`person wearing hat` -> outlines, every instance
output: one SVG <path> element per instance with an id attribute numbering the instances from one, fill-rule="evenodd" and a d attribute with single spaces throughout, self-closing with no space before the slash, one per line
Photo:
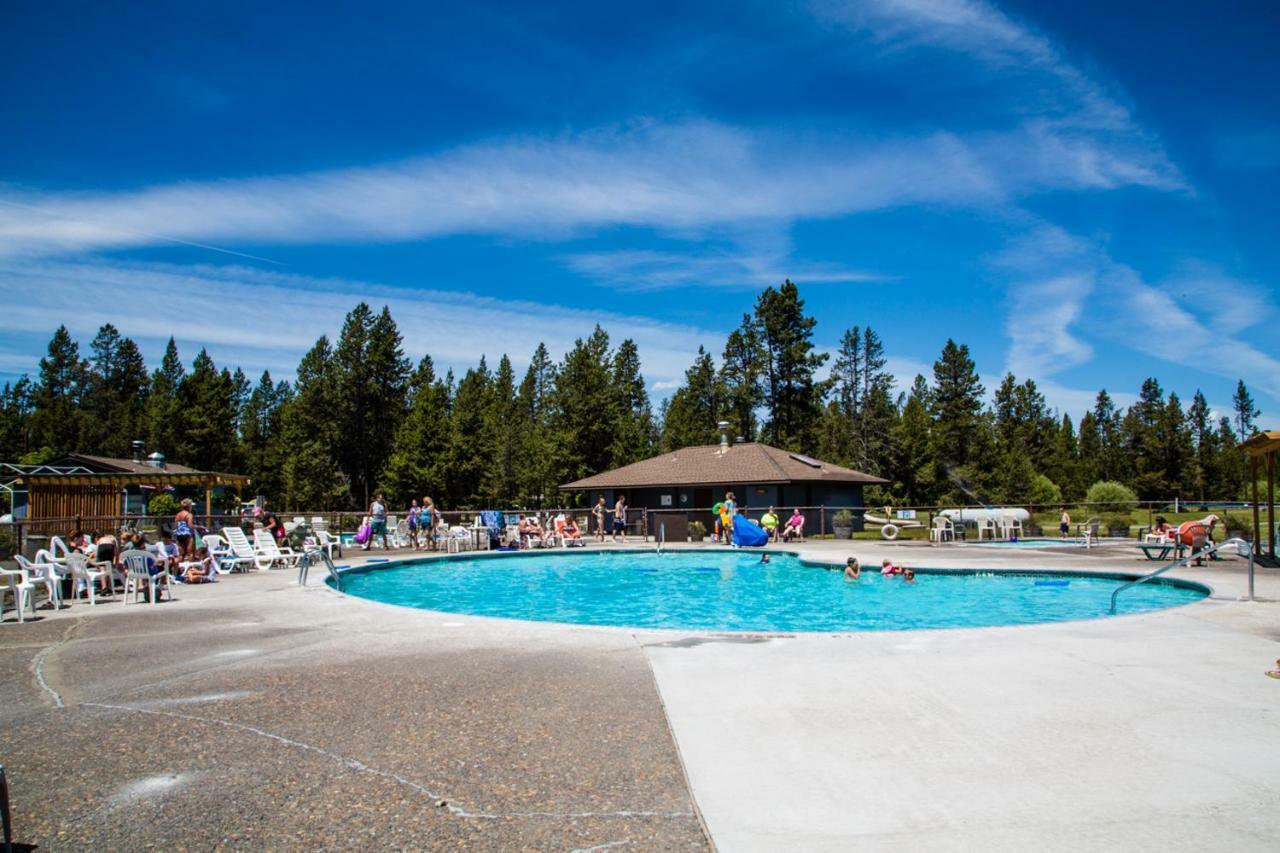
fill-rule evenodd
<path id="1" fill-rule="evenodd" d="M 185 497 L 180 503 L 180 511 L 174 516 L 173 537 L 183 557 L 190 560 L 194 555 L 194 547 L 195 519 L 192 510 L 193 503 L 191 499 Z"/>

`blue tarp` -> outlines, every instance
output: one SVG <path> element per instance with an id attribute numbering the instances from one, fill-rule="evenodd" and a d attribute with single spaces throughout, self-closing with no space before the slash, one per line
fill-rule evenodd
<path id="1" fill-rule="evenodd" d="M 768 534 L 755 522 L 740 515 L 734 518 L 733 531 L 733 543 L 740 547 L 764 547 L 768 541 Z"/>

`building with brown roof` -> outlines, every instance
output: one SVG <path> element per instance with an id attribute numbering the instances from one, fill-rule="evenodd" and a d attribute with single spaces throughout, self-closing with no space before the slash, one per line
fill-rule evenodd
<path id="1" fill-rule="evenodd" d="M 710 530 L 713 522 L 710 507 L 732 490 L 740 507 L 756 519 L 771 505 L 780 513 L 795 507 L 808 507 L 819 511 L 805 512 L 810 532 L 818 532 L 819 521 L 828 533 L 835 508 L 863 506 L 863 487 L 888 482 L 878 477 L 757 442 L 722 443 L 683 448 L 562 485 L 561 491 L 585 493 L 589 504 L 602 494 L 611 507 L 621 493 L 626 495 L 629 508 L 648 510 L 651 533 L 665 519 L 670 538 L 680 538 L 671 532 L 672 517 L 702 520 Z M 854 513 L 859 518 L 854 528 L 861 529 L 861 513 Z"/>

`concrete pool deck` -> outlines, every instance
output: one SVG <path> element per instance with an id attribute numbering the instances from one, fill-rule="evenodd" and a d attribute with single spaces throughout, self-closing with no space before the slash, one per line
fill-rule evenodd
<path id="1" fill-rule="evenodd" d="M 0 758 L 9 773 L 18 840 L 47 850 L 104 847 L 292 848 L 705 849 L 709 841 L 720 850 L 951 849 L 1274 849 L 1280 823 L 1280 684 L 1262 675 L 1280 654 L 1280 571 L 1258 570 L 1256 603 L 1244 602 L 1244 561 L 1233 559 L 1174 574 L 1211 585 L 1214 596 L 1186 607 L 1114 619 L 1003 628 L 760 637 L 567 626 L 412 610 L 336 594 L 317 584 L 299 590 L 293 572 L 255 573 L 178 591 L 177 601 L 154 607 L 80 603 L 21 627 L 9 611 L 0 630 Z M 1158 566 L 1113 547 L 1094 553 L 826 541 L 797 547 L 803 557 L 838 562 L 851 552 L 870 564 L 887 555 L 916 566 L 1008 568 L 1029 566 L 1143 573 Z"/>

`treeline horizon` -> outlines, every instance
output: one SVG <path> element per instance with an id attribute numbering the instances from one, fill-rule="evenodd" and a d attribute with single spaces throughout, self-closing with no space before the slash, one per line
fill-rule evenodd
<path id="1" fill-rule="evenodd" d="M 1033 380 L 1006 374 L 989 403 L 967 346 L 948 338 L 932 371 L 899 391 L 887 370 L 883 341 L 869 325 L 845 328 L 833 359 L 812 343 L 816 319 L 806 314 L 797 287 L 788 280 L 759 294 L 753 309 L 728 336 L 718 359 L 701 346 L 681 385 L 655 412 L 648 397 L 637 344 L 627 337 L 616 345 L 599 325 L 556 362 L 540 343 L 519 382 L 506 354 L 492 370 L 484 357 L 458 379 L 451 370 L 439 376 L 429 355 L 414 364 L 403 353 L 403 339 L 387 306 L 376 312 L 362 301 L 347 315 L 335 343 L 323 335 L 301 359 L 293 382 L 275 381 L 267 370 L 254 383 L 238 368 L 219 367 L 203 348 L 187 368 L 171 336 L 160 366 L 150 373 L 137 345 L 108 323 L 100 328 L 85 358 L 64 325 L 53 334 L 37 375 L 6 384 L 0 396 L 0 460 L 37 464 L 74 452 L 125 458 L 138 438 L 171 461 L 204 470 L 243 473 L 281 509 L 359 509 L 379 490 L 396 506 L 430 494 L 446 509 L 564 504 L 557 485 L 680 447 L 718 441 L 717 421 L 729 421 L 733 434 L 874 474 L 891 482 L 867 489 L 866 505 L 926 506 L 973 502 L 1047 505 L 1080 500 L 1093 482 L 1114 480 L 1132 489 L 1139 499 L 1230 500 L 1246 496 L 1247 464 L 1238 443 L 1254 433 L 1259 412 L 1242 380 L 1233 398 L 1234 417 L 1213 418 L 1205 396 L 1197 390 L 1188 406 L 1149 377 L 1132 406 L 1121 410 L 1104 389 L 1078 424 L 1049 406 Z"/>

